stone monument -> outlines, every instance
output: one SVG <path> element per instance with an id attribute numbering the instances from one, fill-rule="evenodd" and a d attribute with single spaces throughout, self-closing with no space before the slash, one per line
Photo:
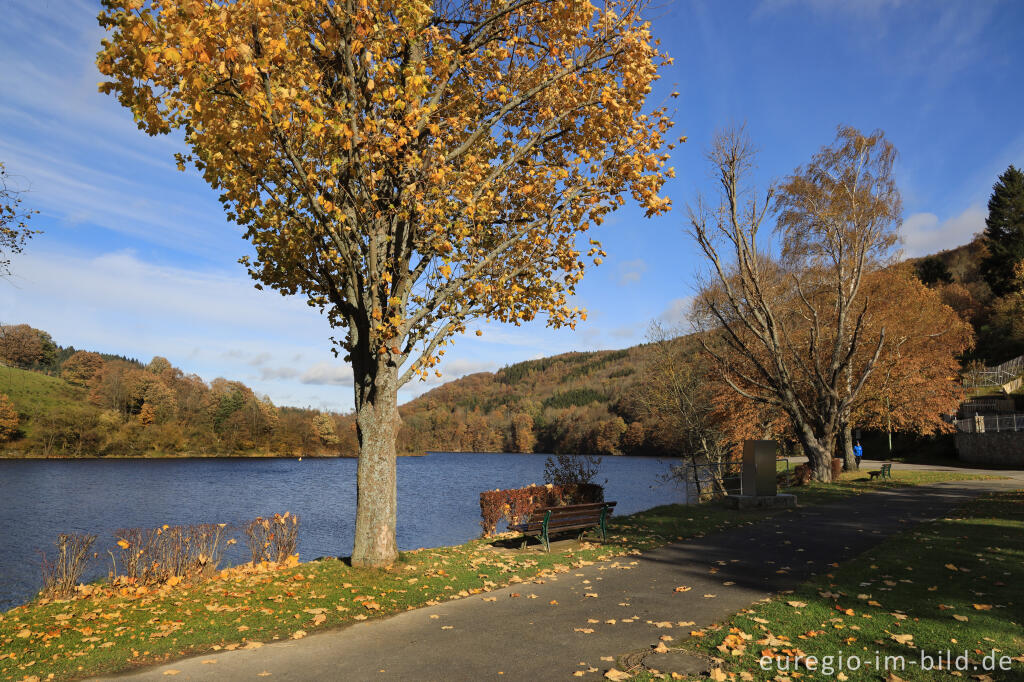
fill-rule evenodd
<path id="1" fill-rule="evenodd" d="M 777 494 L 776 463 L 777 444 L 773 440 L 748 440 L 744 442 L 741 481 L 741 494 L 726 496 L 726 502 L 733 508 L 740 509 L 760 507 L 796 507 L 796 496 L 791 494 Z"/>

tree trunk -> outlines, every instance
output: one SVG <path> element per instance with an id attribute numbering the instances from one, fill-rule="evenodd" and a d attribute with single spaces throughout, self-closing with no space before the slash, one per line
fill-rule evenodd
<path id="1" fill-rule="evenodd" d="M 844 423 L 837 438 L 837 456 L 844 460 L 843 471 L 851 471 L 856 469 L 856 460 L 853 451 L 853 446 L 852 429 L 848 423 Z"/>
<path id="2" fill-rule="evenodd" d="M 357 501 L 354 545 L 351 565 L 365 567 L 387 567 L 397 559 L 396 532 L 397 497 L 395 444 L 400 421 L 397 405 L 397 370 L 392 366 L 376 366 L 375 371 L 355 377 L 356 390 L 357 430 L 359 442 L 359 455 L 357 473 Z"/>
<path id="3" fill-rule="evenodd" d="M 832 482 L 831 461 L 835 444 L 835 437 L 818 437 L 811 432 L 808 426 L 798 431 L 798 436 L 809 463 L 812 478 L 817 481 L 824 482 Z"/>

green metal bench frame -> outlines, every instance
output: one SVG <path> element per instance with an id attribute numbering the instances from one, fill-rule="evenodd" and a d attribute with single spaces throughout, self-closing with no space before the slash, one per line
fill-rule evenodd
<path id="1" fill-rule="evenodd" d="M 892 479 L 891 473 L 892 463 L 887 463 L 883 464 L 880 470 L 869 471 L 869 478 L 873 480 L 876 476 L 881 479 Z"/>
<path id="2" fill-rule="evenodd" d="M 535 510 L 527 521 L 511 528 L 515 530 L 522 530 L 524 535 L 521 548 L 525 548 L 528 537 L 532 535 L 538 535 L 544 545 L 546 552 L 550 552 L 550 534 L 572 530 L 579 530 L 579 539 L 589 528 L 600 528 L 602 542 L 607 542 L 607 519 L 617 502 L 604 502 L 606 503 L 593 503 L 585 505 L 571 505 L 559 507 L 552 507 Z M 585 521 L 580 524 L 566 527 L 551 526 L 553 511 L 556 521 L 559 516 L 572 514 L 578 506 L 593 506 L 601 504 L 599 515 L 593 522 Z M 541 525 L 538 529 L 528 530 L 528 527 L 538 523 L 537 517 L 541 512 L 545 513 L 543 519 L 539 521 Z M 594 509 L 595 515 L 598 510 Z"/>

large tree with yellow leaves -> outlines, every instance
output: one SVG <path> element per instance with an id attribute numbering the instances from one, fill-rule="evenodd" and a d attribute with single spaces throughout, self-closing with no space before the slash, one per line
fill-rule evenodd
<path id="1" fill-rule="evenodd" d="M 639 14 L 640 3 L 524 0 L 337 0 L 238 0 L 106 0 L 99 21 L 110 33 L 98 56 L 99 69 L 110 79 L 100 87 L 133 111 L 140 128 L 153 135 L 182 129 L 190 151 L 178 157 L 179 167 L 193 164 L 220 196 L 230 218 L 245 228 L 256 255 L 241 259 L 256 280 L 285 294 L 302 293 L 345 333 L 332 341 L 352 364 L 360 448 L 354 565 L 387 565 L 395 559 L 397 391 L 404 383 L 433 369 L 453 336 L 479 317 L 518 324 L 544 314 L 551 326 L 571 326 L 584 315 L 568 300 L 584 273 L 584 257 L 600 262 L 601 245 L 592 240 L 583 256 L 579 235 L 632 197 L 652 216 L 670 208 L 659 192 L 668 175 L 665 136 L 671 124 L 664 108 L 643 112 L 659 67 L 667 62 Z"/>

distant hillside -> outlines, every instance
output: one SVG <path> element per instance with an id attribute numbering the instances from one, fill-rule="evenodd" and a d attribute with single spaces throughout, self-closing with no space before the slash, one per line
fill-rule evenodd
<path id="1" fill-rule="evenodd" d="M 327 456 L 354 455 L 356 451 L 354 427 L 340 415 L 278 406 L 241 383 L 218 378 L 209 383 L 172 366 L 166 359 L 156 357 L 147 366 L 131 358 L 58 347 L 46 332 L 24 325 L 0 326 L 0 393 L 11 403 L 17 422 L 13 430 L 7 424 L 11 414 L 0 415 L 5 427 L 0 432 L 0 457 L 171 456 L 192 455 L 245 456 Z"/>
<path id="2" fill-rule="evenodd" d="M 398 443 L 400 450 L 411 452 L 429 450 L 620 454 L 666 454 L 657 430 L 645 415 L 637 396 L 650 349 L 647 343 L 620 350 L 570 353 L 512 364 L 493 373 L 477 373 L 441 385 L 400 408 L 403 420 Z"/>

